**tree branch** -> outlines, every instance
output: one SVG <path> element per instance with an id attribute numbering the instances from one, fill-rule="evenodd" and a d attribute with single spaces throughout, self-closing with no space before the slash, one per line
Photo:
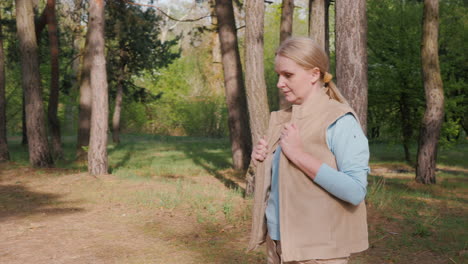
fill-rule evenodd
<path id="1" fill-rule="evenodd" d="M 190 19 L 178 19 L 173 17 L 166 13 L 160 8 L 155 5 L 145 4 L 136 3 L 132 2 L 129 0 L 124 0 L 124 2 L 128 3 L 128 4 L 140 6 L 155 8 L 156 9 L 165 16 L 172 20 L 180 22 L 195 22 L 211 16 L 212 15 L 206 15 L 198 18 Z"/>

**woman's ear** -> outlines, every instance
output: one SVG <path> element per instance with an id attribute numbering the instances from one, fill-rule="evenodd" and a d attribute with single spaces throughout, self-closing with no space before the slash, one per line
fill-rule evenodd
<path id="1" fill-rule="evenodd" d="M 315 67 L 309 70 L 308 71 L 310 75 L 311 79 L 311 83 L 314 84 L 318 81 L 320 80 L 320 69 L 317 67 Z"/>

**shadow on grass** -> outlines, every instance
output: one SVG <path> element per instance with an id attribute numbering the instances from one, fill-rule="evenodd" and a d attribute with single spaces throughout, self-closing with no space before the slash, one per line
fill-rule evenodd
<path id="1" fill-rule="evenodd" d="M 135 149 L 135 145 L 134 143 L 124 144 L 120 143 L 122 144 L 117 145 L 113 148 L 108 150 L 108 154 L 109 156 L 115 152 L 123 151 L 125 149 L 129 149 L 125 151 L 125 152 L 119 159 L 116 163 L 111 166 L 109 166 L 109 171 L 111 174 L 113 170 L 118 169 L 124 167 L 126 167 L 131 159 L 133 152 L 134 154 Z"/>
<path id="2" fill-rule="evenodd" d="M 413 181 L 415 179 L 403 178 L 385 178 L 385 184 L 389 191 L 396 193 L 405 194 L 409 195 L 413 197 L 419 197 L 432 198 L 440 200 L 448 200 L 466 203 L 468 203 L 468 199 L 453 195 L 450 190 L 459 189 L 464 189 L 468 181 L 468 179 L 457 176 L 451 177 L 438 177 L 438 183 L 434 185 L 429 185 L 419 184 Z M 378 182 L 382 179 L 382 176 L 375 176 L 371 175 L 369 178 L 369 184 L 371 185 Z"/>
<path id="3" fill-rule="evenodd" d="M 18 216 L 23 217 L 36 214 L 41 214 L 54 215 L 74 213 L 82 211 L 84 210 L 82 208 L 74 207 L 62 207 L 63 202 L 58 201 L 63 196 L 57 194 L 36 192 L 30 190 L 26 187 L 21 185 L 0 185 L 0 222 L 11 217 L 16 217 Z"/>
<path id="4" fill-rule="evenodd" d="M 241 187 L 238 183 L 227 177 L 221 171 L 226 170 L 232 167 L 229 154 L 225 152 L 215 152 L 221 147 L 218 145 L 204 144 L 197 143 L 193 144 L 188 144 L 180 145 L 185 154 L 188 158 L 192 159 L 195 164 L 202 167 L 209 173 L 222 182 L 227 188 L 240 190 L 244 196 L 245 193 L 245 188 Z"/>

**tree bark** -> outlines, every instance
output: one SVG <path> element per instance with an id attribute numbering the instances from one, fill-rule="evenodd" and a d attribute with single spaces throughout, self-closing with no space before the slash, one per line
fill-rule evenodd
<path id="1" fill-rule="evenodd" d="M 21 144 L 22 146 L 26 146 L 28 143 L 27 134 L 26 115 L 26 105 L 25 92 L 23 88 L 22 95 L 22 139 Z"/>
<path id="2" fill-rule="evenodd" d="M 116 93 L 115 104 L 112 122 L 113 128 L 112 133 L 113 131 L 113 142 L 117 144 L 121 143 L 120 142 L 120 135 L 119 137 L 120 131 L 120 120 L 121 112 L 123 97 L 123 86 L 122 81 L 119 81 L 117 85 L 117 89 Z"/>
<path id="3" fill-rule="evenodd" d="M 219 77 L 223 75 L 222 63 L 221 46 L 218 31 L 216 30 L 211 30 L 211 49 L 212 62 L 211 71 L 214 78 L 211 86 L 215 88 L 215 94 L 220 95 L 224 93 L 223 86 L 223 80 Z M 218 22 L 216 15 L 215 6 L 215 0 L 209 0 L 211 19 L 212 28 L 216 29 Z M 216 125 L 219 126 L 219 124 Z"/>
<path id="4" fill-rule="evenodd" d="M 119 59 L 117 79 L 117 86 L 113 116 L 112 121 L 112 137 L 115 144 L 120 144 L 120 122 L 123 98 L 124 94 L 123 89 L 124 81 L 126 78 L 126 70 L 127 64 L 129 60 L 128 53 L 126 52 L 125 41 L 119 41 Z M 120 25 L 117 34 L 118 38 L 122 39 L 122 28 L 124 28 L 124 25 Z M 120 13 L 123 14 L 125 13 L 125 7 L 126 6 L 122 5 L 117 7 Z"/>
<path id="5" fill-rule="evenodd" d="M 329 11 L 328 13 L 329 5 L 329 0 L 309 0 L 309 36 L 312 38 L 326 51 L 327 55 L 329 54 L 329 22 L 328 24 L 329 16 Z"/>
<path id="6" fill-rule="evenodd" d="M 4 37 L 3 32 L 2 24 L 0 23 L 0 162 L 7 161 L 10 159 L 8 148 L 7 140 L 6 119 L 6 100 L 5 89 L 6 85 L 5 66 L 5 56 L 3 42 Z M 1 11 L 0 13 L 0 20 L 1 22 Z"/>
<path id="7" fill-rule="evenodd" d="M 365 0 L 341 0 L 335 2 L 336 10 L 336 72 L 337 86 L 341 91 L 351 106 L 357 114 L 362 127 L 365 132 L 367 128 L 368 83 L 367 76 L 367 31 L 366 4 Z"/>
<path id="8" fill-rule="evenodd" d="M 76 130 L 76 116 L 78 108 L 76 102 L 76 97 L 79 93 L 80 67 L 80 58 L 81 48 L 83 40 L 81 22 L 81 18 L 83 13 L 82 0 L 74 0 L 74 7 L 68 15 L 72 17 L 73 25 L 74 23 L 71 44 L 72 42 L 73 56 L 73 61 L 71 65 L 71 89 L 69 93 L 69 97 L 66 103 L 64 116 L 67 121 L 64 125 L 64 130 L 70 133 Z"/>
<path id="9" fill-rule="evenodd" d="M 444 113 L 444 96 L 442 78 L 441 80 L 438 52 L 439 3 L 438 0 L 424 0 L 423 23 L 423 29 L 421 47 L 421 56 L 423 79 L 423 84 L 425 89 L 426 107 L 421 128 L 419 139 L 417 168 L 416 169 L 416 181 L 420 183 L 429 184 L 436 184 L 436 176 L 435 172 L 436 168 L 437 149 Z"/>
<path id="10" fill-rule="evenodd" d="M 16 12 L 18 36 L 20 44 L 21 61 L 22 69 L 22 83 L 25 94 L 26 112 L 26 119 L 29 155 L 30 164 L 37 167 L 48 167 L 52 165 L 53 161 L 49 149 L 47 138 L 40 83 L 39 69 L 36 37 L 34 23 L 34 16 L 32 2 L 25 0 L 16 0 Z"/>
<path id="11" fill-rule="evenodd" d="M 125 76 L 125 68 L 126 66 L 123 62 L 120 68 L 120 73 L 118 77 L 116 94 L 114 110 L 112 121 L 112 128 L 113 142 L 117 144 L 121 143 L 120 142 L 120 121 L 121 113 L 123 98 L 123 83 Z M 124 59 L 123 50 L 121 50 L 121 59 L 125 60 Z"/>
<path id="12" fill-rule="evenodd" d="M 47 23 L 47 13 L 48 9 L 46 8 L 48 7 L 46 4 L 46 6 L 38 19 L 36 19 L 35 24 L 35 30 L 37 42 L 39 42 L 41 31 L 46 27 Z"/>
<path id="13" fill-rule="evenodd" d="M 216 4 L 215 8 L 218 20 L 218 24 L 219 36 L 221 45 L 222 61 L 224 73 L 224 80 L 226 92 L 226 99 L 228 111 L 228 119 L 230 134 L 231 146 L 233 158 L 233 167 L 236 169 L 247 169 L 250 160 L 251 142 L 250 130 L 248 120 L 247 106 L 240 59 L 234 13 L 232 0 L 216 0 Z"/>
<path id="14" fill-rule="evenodd" d="M 246 44 L 245 55 L 245 68 L 246 88 L 247 100 L 249 112 L 249 116 L 252 139 L 254 145 L 265 135 L 267 128 L 269 116 L 269 111 L 267 95 L 267 89 L 265 80 L 264 67 L 264 1 L 246 0 L 246 33 L 245 40 Z M 251 195 L 254 191 L 254 174 L 251 174 L 252 169 L 248 169 L 247 180 L 246 194 Z"/>
<path id="15" fill-rule="evenodd" d="M 59 46 L 57 28 L 57 22 L 55 8 L 56 4 L 55 0 L 47 0 L 46 12 L 46 16 L 51 59 L 51 70 L 50 91 L 48 109 L 48 114 L 49 126 L 52 142 L 52 151 L 55 159 L 63 158 L 63 154 L 61 141 L 60 122 L 57 115 L 57 111 L 59 100 Z"/>
<path id="16" fill-rule="evenodd" d="M 412 134 L 413 128 L 411 118 L 411 107 L 408 101 L 409 95 L 403 90 L 400 96 L 400 100 L 399 104 L 400 110 L 400 116 L 402 131 L 403 146 L 405 157 L 405 161 L 410 165 L 414 165 L 412 162 L 409 147 L 410 149 L 410 145 Z M 403 87 L 406 83 L 402 83 Z"/>
<path id="17" fill-rule="evenodd" d="M 281 43 L 286 39 L 292 35 L 293 26 L 294 8 L 294 0 L 283 0 L 282 3 L 282 10 L 280 26 L 280 43 Z M 258 1 L 262 3 L 264 2 L 262 1 Z"/>
<path id="18" fill-rule="evenodd" d="M 88 157 L 88 170 L 91 175 L 102 175 L 108 173 L 107 142 L 108 122 L 108 90 L 105 55 L 104 50 L 105 45 L 104 34 L 105 19 L 104 18 L 104 0 L 91 0 L 89 8 L 89 47 L 92 54 L 92 59 L 90 81 L 92 96 L 91 130 Z"/>
<path id="19" fill-rule="evenodd" d="M 77 160 L 86 160 L 88 155 L 86 149 L 89 145 L 90 132 L 91 126 L 92 98 L 92 93 L 90 83 L 92 56 L 90 44 L 90 33 L 88 26 L 88 31 L 86 35 L 86 39 L 85 43 L 84 54 L 82 61 L 80 84 L 79 114 L 78 126 L 77 145 Z"/>
<path id="20" fill-rule="evenodd" d="M 282 10 L 280 26 L 280 43 L 281 43 L 286 39 L 292 35 L 293 26 L 294 10 L 294 0 L 283 0 L 282 3 Z M 278 89 L 278 93 L 279 105 L 280 109 L 284 109 L 288 107 L 289 107 L 290 104 L 286 100 L 283 93 L 279 90 Z"/>
<path id="21" fill-rule="evenodd" d="M 222 60 L 220 43 L 218 31 L 216 30 L 212 30 L 211 37 L 212 55 L 212 59 L 213 63 L 222 63 Z M 216 28 L 218 24 L 218 20 L 216 16 L 216 12 L 215 7 L 216 5 L 215 0 L 210 0 L 209 3 L 210 6 L 211 24 L 213 28 L 214 29 Z"/>

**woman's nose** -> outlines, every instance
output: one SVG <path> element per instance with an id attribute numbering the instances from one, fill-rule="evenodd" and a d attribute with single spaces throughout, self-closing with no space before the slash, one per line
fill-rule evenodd
<path id="1" fill-rule="evenodd" d="M 281 89 L 282 88 L 284 87 L 284 81 L 282 76 L 279 76 L 277 84 L 277 88 Z"/>

